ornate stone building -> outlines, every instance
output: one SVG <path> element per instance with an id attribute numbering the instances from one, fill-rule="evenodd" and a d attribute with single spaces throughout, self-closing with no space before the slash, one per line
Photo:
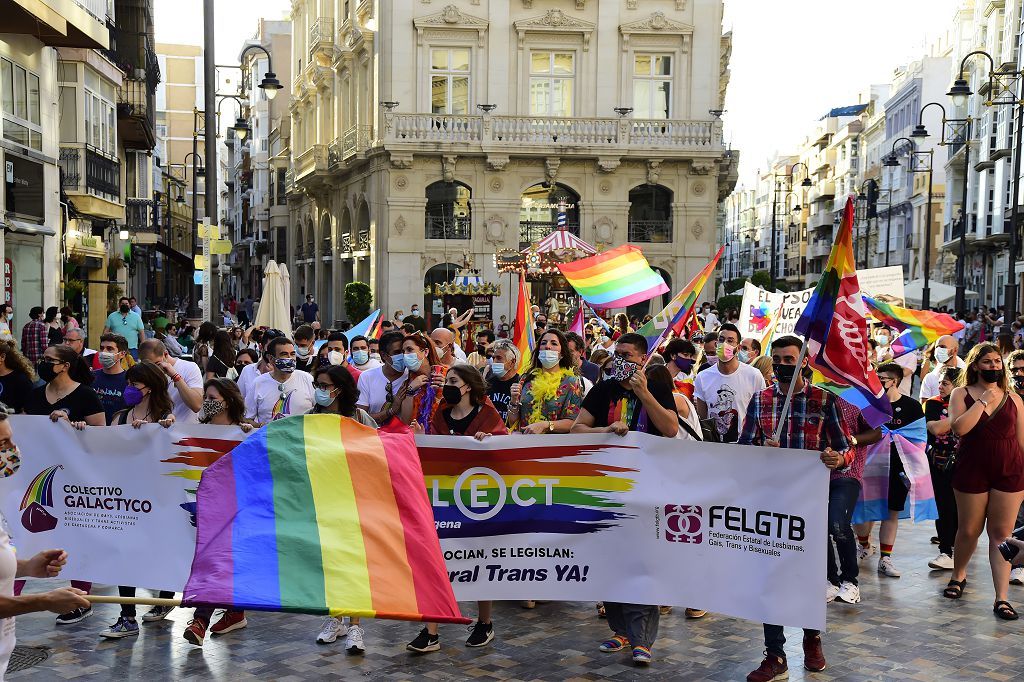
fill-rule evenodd
<path id="1" fill-rule="evenodd" d="M 470 261 L 485 281 L 504 285 L 493 314 L 506 311 L 515 288 L 496 270 L 495 253 L 522 248 L 555 230 L 558 211 L 564 212 L 568 229 L 600 248 L 629 242 L 639 245 L 675 291 L 705 265 L 716 249 L 716 206 L 734 185 L 737 157 L 723 148 L 720 116 L 727 83 L 731 36 L 722 32 L 722 0 L 335 0 L 294 0 L 290 147 L 288 260 L 294 298 L 314 292 L 328 320 L 345 318 L 342 290 L 350 280 L 371 283 L 376 306 L 392 312 L 418 302 L 426 312 L 437 311 L 441 302 L 423 294 L 425 285 L 449 281 L 458 267 Z"/>

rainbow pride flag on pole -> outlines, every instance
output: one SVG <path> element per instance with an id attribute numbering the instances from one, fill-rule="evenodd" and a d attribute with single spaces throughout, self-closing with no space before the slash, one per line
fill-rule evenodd
<path id="1" fill-rule="evenodd" d="M 863 295 L 862 297 L 870 313 L 880 322 L 902 333 L 891 344 L 893 356 L 898 357 L 914 350 L 920 349 L 938 340 L 941 336 L 951 335 L 965 328 L 949 314 L 909 309 L 897 306 Z"/>
<path id="2" fill-rule="evenodd" d="M 665 339 L 671 330 L 680 333 L 683 323 L 693 310 L 704 286 L 714 271 L 724 250 L 723 245 L 714 257 L 670 302 L 666 307 L 636 331 L 647 338 L 649 351 L 653 353 Z"/>
<path id="3" fill-rule="evenodd" d="M 530 307 L 525 274 L 521 272 L 520 276 L 519 291 L 513 327 L 513 343 L 519 349 L 521 358 L 518 370 L 521 373 L 528 369 L 532 360 L 532 354 L 535 342 L 534 320 Z"/>
<path id="4" fill-rule="evenodd" d="M 557 265 L 569 283 L 586 302 L 596 309 L 620 308 L 648 300 L 669 290 L 662 277 L 652 269 L 639 248 L 626 244 L 596 255 L 569 263 Z"/>
<path id="5" fill-rule="evenodd" d="M 267 425 L 205 470 L 197 494 L 197 543 L 190 576 L 183 592 L 183 605 L 204 605 L 337 616 L 345 615 L 420 621 L 470 623 L 459 612 L 443 560 L 413 434 L 405 428 L 379 431 L 338 415 L 293 416 Z"/>
<path id="6" fill-rule="evenodd" d="M 914 523 L 936 519 L 938 516 L 929 466 L 925 450 L 927 439 L 926 421 L 923 417 L 907 425 L 893 430 L 882 425 L 882 439 L 869 447 L 863 474 L 863 484 L 860 496 L 854 510 L 852 522 L 857 523 L 889 519 L 888 497 L 891 445 L 895 446 L 904 468 L 909 491 L 907 501 L 898 518 L 911 519 Z"/>

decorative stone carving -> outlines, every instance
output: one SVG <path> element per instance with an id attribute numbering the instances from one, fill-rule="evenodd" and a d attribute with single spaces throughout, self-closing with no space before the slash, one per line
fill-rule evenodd
<path id="1" fill-rule="evenodd" d="M 498 215 L 492 215 L 487 218 L 486 225 L 486 237 L 487 241 L 495 244 L 499 244 L 503 242 L 506 223 L 504 219 Z"/>
<path id="2" fill-rule="evenodd" d="M 710 160 L 693 160 L 690 164 L 690 175 L 707 175 L 713 171 L 716 165 L 714 161 Z"/>
<path id="3" fill-rule="evenodd" d="M 442 157 L 442 178 L 445 182 L 450 183 L 454 182 L 455 178 L 456 164 L 457 156 L 453 155 L 446 155 Z"/>
<path id="4" fill-rule="evenodd" d="M 514 21 L 518 37 L 518 46 L 521 50 L 524 46 L 526 32 L 561 33 L 582 33 L 584 51 L 589 50 L 590 39 L 595 28 L 595 24 L 566 15 L 561 9 L 550 9 L 542 16 Z"/>
<path id="5" fill-rule="evenodd" d="M 626 5 L 627 9 L 629 10 L 633 10 L 637 9 L 638 4 L 638 0 L 627 0 Z"/>
<path id="6" fill-rule="evenodd" d="M 435 255 L 421 254 L 421 272 L 425 272 L 431 267 L 438 264 L 439 260 Z"/>
<path id="7" fill-rule="evenodd" d="M 556 182 L 558 170 L 562 161 L 557 157 L 545 157 L 545 175 L 548 182 L 552 184 Z"/>
<path id="8" fill-rule="evenodd" d="M 400 169 L 411 169 L 413 166 L 413 154 L 409 153 L 406 154 L 391 152 L 391 164 L 393 168 Z"/>
<path id="9" fill-rule="evenodd" d="M 600 182 L 598 189 L 603 194 L 609 194 L 612 188 L 612 184 L 609 180 L 604 180 Z"/>
<path id="10" fill-rule="evenodd" d="M 489 187 L 491 191 L 496 192 L 500 192 L 503 188 L 503 183 L 500 177 L 492 177 L 489 183 Z"/>
<path id="11" fill-rule="evenodd" d="M 700 196 L 704 194 L 706 190 L 706 187 L 704 183 L 700 181 L 696 181 L 692 186 L 692 193 L 697 196 Z"/>
<path id="12" fill-rule="evenodd" d="M 615 222 L 606 216 L 601 216 L 595 221 L 594 225 L 597 241 L 605 243 L 611 242 L 616 226 Z"/>
<path id="13" fill-rule="evenodd" d="M 620 31 L 623 37 L 622 44 L 622 50 L 626 52 L 629 48 L 630 39 L 633 34 L 677 35 L 683 40 L 684 46 L 692 37 L 694 26 L 668 18 L 663 12 L 657 11 L 645 19 L 620 25 Z"/>
<path id="14" fill-rule="evenodd" d="M 441 27 L 448 29 L 461 29 L 478 32 L 478 47 L 484 47 L 488 22 L 484 19 L 463 13 L 456 5 L 449 4 L 439 13 L 414 19 L 414 23 L 417 33 L 417 45 L 423 45 L 424 29 Z"/>
<path id="15" fill-rule="evenodd" d="M 606 173 L 610 173 L 615 171 L 621 163 L 621 159 L 617 157 L 598 157 L 597 163 L 599 170 Z"/>
<path id="16" fill-rule="evenodd" d="M 585 9 L 586 0 L 575 0 L 576 9 L 581 11 Z"/>
<path id="17" fill-rule="evenodd" d="M 408 178 L 403 175 L 397 175 L 393 182 L 395 189 L 400 190 L 405 190 L 408 185 Z"/>
<path id="18" fill-rule="evenodd" d="M 652 185 L 657 184 L 660 178 L 660 170 L 663 159 L 650 159 L 647 163 L 647 174 L 646 172 L 647 183 Z"/>
<path id="19" fill-rule="evenodd" d="M 406 221 L 403 215 L 399 215 L 395 221 L 394 225 L 394 229 L 396 233 L 400 235 L 403 234 L 405 229 L 407 225 Z"/>
<path id="20" fill-rule="evenodd" d="M 501 155 L 489 154 L 487 157 L 487 165 L 490 170 L 503 171 L 509 163 L 509 155 Z"/>
<path id="21" fill-rule="evenodd" d="M 676 9 L 677 11 L 681 11 L 685 10 L 686 6 L 686 0 L 676 0 Z"/>
<path id="22" fill-rule="evenodd" d="M 693 222 L 691 227 L 691 231 L 695 238 L 700 238 L 704 231 L 704 227 L 702 222 L 698 219 Z"/>

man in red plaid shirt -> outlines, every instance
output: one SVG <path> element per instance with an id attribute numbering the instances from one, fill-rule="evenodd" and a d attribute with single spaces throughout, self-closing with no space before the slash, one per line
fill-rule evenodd
<path id="1" fill-rule="evenodd" d="M 22 329 L 21 351 L 35 367 L 41 359 L 48 345 L 48 326 L 41 321 L 45 310 L 40 306 L 35 306 L 30 309 L 30 320 Z"/>

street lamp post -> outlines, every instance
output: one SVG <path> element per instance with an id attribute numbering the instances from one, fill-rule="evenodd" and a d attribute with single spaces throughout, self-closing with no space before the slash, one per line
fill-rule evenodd
<path id="1" fill-rule="evenodd" d="M 864 267 L 866 270 L 869 266 L 869 236 L 871 212 L 871 207 L 877 186 L 875 179 L 867 179 L 861 185 L 858 191 L 857 200 L 862 204 L 863 208 L 862 223 L 864 227 L 862 234 L 864 241 Z M 868 193 L 865 195 L 865 188 L 868 188 Z"/>
<path id="2" fill-rule="evenodd" d="M 772 290 L 776 289 L 778 253 L 776 238 L 778 196 L 782 186 L 781 179 L 786 179 L 791 183 L 795 175 L 797 166 L 804 166 L 805 177 L 800 186 L 806 188 L 812 186 L 809 176 L 809 170 L 805 163 L 798 162 L 790 167 L 789 173 L 773 174 L 773 182 L 772 211 L 770 241 L 771 245 L 770 262 L 770 285 Z"/>
<path id="3" fill-rule="evenodd" d="M 933 197 L 933 173 L 932 169 L 933 151 L 918 151 L 913 139 L 906 137 L 901 137 L 894 140 L 890 154 L 883 165 L 887 167 L 896 167 L 900 165 L 896 150 L 896 145 L 905 140 L 910 146 L 910 165 L 908 169 L 910 173 L 928 172 L 928 194 L 925 233 L 925 249 L 923 261 L 923 280 L 921 308 L 927 310 L 930 306 L 930 291 L 929 278 L 931 234 L 931 220 Z M 891 224 L 891 200 L 890 202 L 890 226 Z"/>

